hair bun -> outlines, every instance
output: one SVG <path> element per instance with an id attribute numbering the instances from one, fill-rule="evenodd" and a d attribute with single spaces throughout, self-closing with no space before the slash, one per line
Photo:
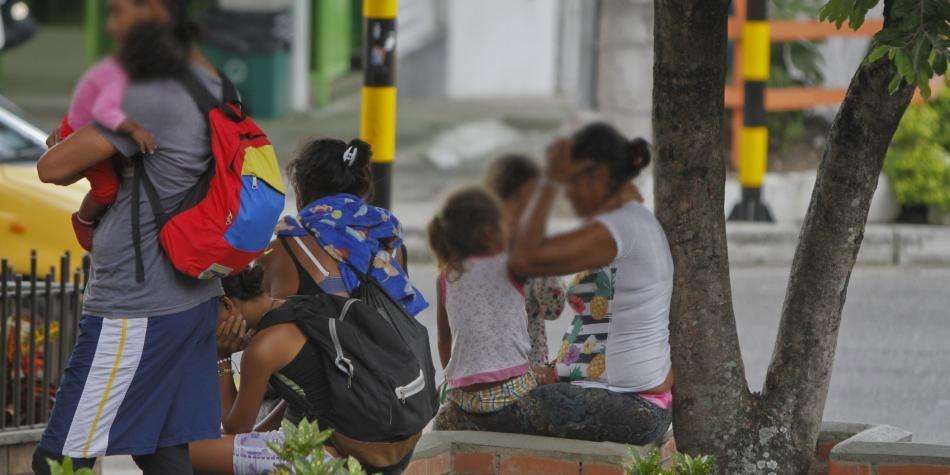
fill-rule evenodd
<path id="1" fill-rule="evenodd" d="M 650 146 L 648 142 L 642 138 L 638 137 L 628 142 L 627 147 L 629 151 L 629 157 L 631 166 L 638 173 L 649 165 L 651 161 L 651 155 Z"/>

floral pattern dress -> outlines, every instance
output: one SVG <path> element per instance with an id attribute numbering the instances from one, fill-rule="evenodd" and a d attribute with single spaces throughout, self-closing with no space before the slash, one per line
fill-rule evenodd
<path id="1" fill-rule="evenodd" d="M 530 278 L 525 284 L 525 291 L 528 333 L 531 341 L 531 350 L 528 356 L 532 364 L 541 365 L 547 364 L 549 359 L 545 322 L 559 318 L 565 307 L 566 297 L 565 287 L 560 277 Z"/>
<path id="2" fill-rule="evenodd" d="M 556 361 L 556 368 L 560 379 L 569 381 L 584 380 L 606 382 L 606 346 L 611 317 L 610 304 L 614 297 L 616 269 L 608 267 L 583 272 L 576 275 L 568 289 L 568 302 L 575 312 L 573 323 L 564 336 Z"/>

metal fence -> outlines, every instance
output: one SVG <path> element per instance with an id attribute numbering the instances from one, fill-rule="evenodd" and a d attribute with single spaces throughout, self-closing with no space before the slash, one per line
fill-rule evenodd
<path id="1" fill-rule="evenodd" d="M 77 338 L 83 288 L 88 277 L 88 258 L 83 258 L 81 266 L 75 267 L 69 254 L 62 256 L 59 267 L 38 270 L 36 253 L 32 252 L 30 273 L 19 273 L 10 268 L 6 259 L 0 260 L 0 365 L 4 373 L 0 382 L 0 407 L 4 411 L 0 420 L 0 432 L 38 426 L 46 423 L 66 361 Z"/>

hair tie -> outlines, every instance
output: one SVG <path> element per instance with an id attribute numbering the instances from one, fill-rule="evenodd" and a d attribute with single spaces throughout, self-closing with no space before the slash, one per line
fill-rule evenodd
<path id="1" fill-rule="evenodd" d="M 358 149 L 354 146 L 349 146 L 343 155 L 343 161 L 346 166 L 352 166 L 355 162 L 358 155 Z"/>

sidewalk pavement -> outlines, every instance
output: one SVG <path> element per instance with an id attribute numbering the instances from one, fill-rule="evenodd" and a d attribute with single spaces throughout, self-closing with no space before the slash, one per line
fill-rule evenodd
<path id="1" fill-rule="evenodd" d="M 858 261 L 858 265 L 887 266 L 905 265 L 928 267 L 950 267 L 950 226 L 940 226 L 882 224 L 870 224 L 866 227 Z M 734 266 L 790 265 L 798 243 L 801 223 L 746 223 L 728 222 L 727 230 L 730 263 Z M 434 214 L 438 203 L 406 203 L 396 202 L 393 211 L 402 222 L 411 260 L 418 262 L 431 262 L 433 258 L 427 244 L 426 225 Z M 549 224 L 549 232 L 566 231 L 580 224 L 578 220 L 565 217 L 557 217 Z"/>

